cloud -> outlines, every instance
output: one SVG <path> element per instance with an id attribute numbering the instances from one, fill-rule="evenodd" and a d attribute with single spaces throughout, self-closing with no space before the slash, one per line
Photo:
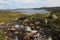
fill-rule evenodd
<path id="1" fill-rule="evenodd" d="M 17 3 L 22 4 L 28 4 L 26 3 L 30 4 L 34 4 L 39 3 L 39 0 L 5 0 L 7 1 L 1 0 L 0 3 L 2 4 L 13 4 L 14 3 L 19 4 Z M 3 3 L 1 3 L 1 2 L 2 2 Z"/>
<path id="2" fill-rule="evenodd" d="M 27 4 L 28 3 L 28 4 L 36 4 L 36 3 L 39 3 L 39 0 L 20 0 L 16 2 L 23 3 L 23 4 Z M 20 1 L 20 2 L 19 2 Z"/>
<path id="3" fill-rule="evenodd" d="M 28 8 L 29 7 L 29 8 L 37 7 L 38 8 L 38 7 L 54 7 L 54 6 L 60 6 L 60 0 L 0 0 L 0 8 Z M 6 4 L 8 4 L 7 6 Z M 1 4 L 3 4 L 1 5 Z M 2 7 L 1 7 L 2 6 Z"/>
<path id="4" fill-rule="evenodd" d="M 35 5 L 35 4 L 39 4 L 39 5 L 43 4 L 44 6 L 57 6 L 60 5 L 60 0 L 6 0 L 4 1 L 4 0 L 0 0 L 0 4 L 11 4 L 11 5 L 14 4 L 15 5 L 15 4 L 34 4 Z M 16 3 L 14 4 L 14 3 Z"/>
<path id="5" fill-rule="evenodd" d="M 0 4 L 4 4 L 6 3 L 0 2 Z"/>
<path id="6" fill-rule="evenodd" d="M 43 3 L 45 3 L 45 6 L 50 7 L 56 6 L 60 6 L 60 0 L 47 0 Z"/>
<path id="7" fill-rule="evenodd" d="M 4 2 L 0 1 L 0 4 L 7 4 L 7 2 Z"/>
<path id="8" fill-rule="evenodd" d="M 1 0 L 0 3 L 0 4 L 4 5 L 2 4 L 11 4 L 11 2 Z"/>

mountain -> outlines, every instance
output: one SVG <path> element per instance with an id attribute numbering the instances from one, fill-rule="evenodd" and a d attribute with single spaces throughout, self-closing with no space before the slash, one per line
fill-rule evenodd
<path id="1" fill-rule="evenodd" d="M 42 13 L 48 13 L 50 11 L 56 10 L 60 10 L 60 7 L 44 7 L 40 8 L 24 8 L 12 9 L 6 9 L 2 11 L 4 11 L 8 12 L 6 11 L 11 12 L 9 11 L 14 12 L 21 12 L 27 14 L 31 14 L 40 13 L 44 14 Z"/>
<path id="2" fill-rule="evenodd" d="M 35 10 L 39 10 L 43 9 L 48 11 L 59 10 L 60 10 L 60 7 L 43 7 L 41 8 L 32 8 Z"/>

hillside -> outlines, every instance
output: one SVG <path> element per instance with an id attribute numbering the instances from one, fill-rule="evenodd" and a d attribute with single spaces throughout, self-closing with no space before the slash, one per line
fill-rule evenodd
<path id="1" fill-rule="evenodd" d="M 46 31 L 47 29 L 50 33 L 51 32 L 52 35 L 50 36 L 55 35 L 52 37 L 55 37 L 53 38 L 58 37 L 56 35 L 60 35 L 60 10 L 54 10 L 50 12 L 49 16 L 46 16 L 49 14 L 42 14 L 38 13 L 29 15 L 25 14 L 23 14 L 20 12 L 13 12 L 9 11 L 11 12 L 7 11 L 0 11 L 0 22 L 8 22 L 15 21 L 17 17 L 19 19 L 21 17 L 26 16 L 28 18 L 34 18 L 32 19 L 31 20 L 26 22 L 27 23 L 29 23 L 33 21 L 34 19 L 34 21 L 39 20 L 40 21 L 40 25 L 42 25 L 43 29 L 44 27 Z M 59 18 L 56 19 L 52 18 L 53 13 L 54 14 Z M 22 20 L 18 21 L 20 20 L 17 21 L 19 24 L 23 21 L 25 20 L 20 21 Z M 47 23 L 45 23 L 45 19 L 47 19 Z M 57 38 L 55 38 L 57 39 L 59 38 Z M 35 25 L 34 24 L 34 26 L 35 26 Z M 49 31 L 49 29 L 50 29 L 50 30 Z"/>
<path id="2" fill-rule="evenodd" d="M 35 10 L 39 10 L 43 9 L 48 11 L 59 10 L 60 10 L 60 7 L 42 7 L 40 8 L 32 8 Z"/>
<path id="3" fill-rule="evenodd" d="M 26 15 L 21 13 L 15 12 L 10 12 L 0 11 L 0 22 L 4 22 L 13 21 L 17 18 L 21 17 L 19 16 L 23 16 Z"/>
<path id="4" fill-rule="evenodd" d="M 4 22 L 13 21 L 17 18 L 20 18 L 22 16 L 29 16 L 35 18 L 45 18 L 46 14 L 38 14 L 40 13 L 36 14 L 29 15 L 18 12 L 12 12 L 4 11 L 0 11 L 0 22 Z M 44 16 L 43 17 L 43 15 L 44 15 Z"/>

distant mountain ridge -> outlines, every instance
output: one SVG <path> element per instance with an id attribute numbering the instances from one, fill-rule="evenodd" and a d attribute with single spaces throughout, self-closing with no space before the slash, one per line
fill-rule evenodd
<path id="1" fill-rule="evenodd" d="M 32 8 L 35 10 L 39 10 L 44 9 L 50 11 L 56 10 L 60 10 L 60 7 L 43 7 L 41 8 Z"/>
<path id="2" fill-rule="evenodd" d="M 4 10 L 2 10 L 2 11 L 8 11 L 8 12 L 22 12 L 22 13 L 46 13 L 50 11 L 53 11 L 53 10 L 60 10 L 60 7 L 41 7 L 41 8 L 17 8 L 17 9 L 4 9 Z M 1 10 L 0 11 L 1 11 Z"/>
<path id="3" fill-rule="evenodd" d="M 51 9 L 56 10 L 58 10 L 56 9 L 60 10 L 60 7 L 42 7 L 40 8 L 23 8 L 11 9 L 0 9 L 1 10 L 13 10 L 11 11 L 18 10 L 24 10 L 28 9 L 35 10 L 39 10 L 43 9 L 48 10 L 53 10 Z"/>

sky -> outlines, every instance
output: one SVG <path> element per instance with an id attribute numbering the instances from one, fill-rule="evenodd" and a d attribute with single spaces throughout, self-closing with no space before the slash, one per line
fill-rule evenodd
<path id="1" fill-rule="evenodd" d="M 0 9 L 11 9 L 24 8 L 34 8 L 47 7 L 53 7 L 60 6 L 60 0 L 0 0 Z"/>

